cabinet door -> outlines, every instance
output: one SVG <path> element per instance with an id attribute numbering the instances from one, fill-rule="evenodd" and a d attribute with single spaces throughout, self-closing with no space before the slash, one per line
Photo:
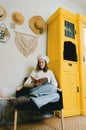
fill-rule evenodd
<path id="1" fill-rule="evenodd" d="M 82 110 L 82 114 L 85 114 L 86 116 L 86 25 L 85 24 L 81 24 L 81 27 L 80 34 L 81 32 L 80 37 L 81 37 L 80 42 L 80 47 L 81 51 L 79 52 L 81 52 L 80 56 L 81 60 L 80 58 L 81 64 L 80 63 L 81 67 L 80 65 L 81 70 L 80 79 L 81 79 L 81 83 L 82 97 L 82 102 L 81 100 L 82 106 L 81 104 L 82 109 L 80 110 Z"/>
<path id="2" fill-rule="evenodd" d="M 79 88 L 77 80 L 79 80 L 77 78 L 77 74 L 65 73 L 63 73 L 62 82 L 63 97 L 64 109 L 64 116 L 68 116 L 79 115 L 80 113 L 80 105 L 79 92 Z"/>

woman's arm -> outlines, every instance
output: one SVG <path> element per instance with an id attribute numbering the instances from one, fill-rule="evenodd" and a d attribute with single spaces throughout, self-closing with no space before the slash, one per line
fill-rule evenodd
<path id="1" fill-rule="evenodd" d="M 53 72 L 51 71 L 50 70 L 51 75 L 50 73 L 50 82 L 56 86 L 57 87 L 58 87 L 58 83 Z"/>
<path id="2" fill-rule="evenodd" d="M 30 75 L 24 83 L 24 87 L 33 87 L 33 83 L 31 78 Z"/>

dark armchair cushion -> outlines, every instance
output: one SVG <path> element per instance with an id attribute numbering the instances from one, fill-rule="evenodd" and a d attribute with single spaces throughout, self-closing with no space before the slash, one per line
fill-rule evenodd
<path id="1" fill-rule="evenodd" d="M 56 102 L 51 103 L 53 102 L 47 104 L 43 106 L 39 109 L 31 99 L 30 102 L 26 101 L 25 102 L 23 101 L 18 103 L 17 102 L 15 106 L 17 109 L 24 110 L 29 110 L 33 111 L 31 110 L 38 111 L 48 111 L 57 110 L 61 110 L 63 108 L 62 95 L 62 91 L 57 90 L 57 92 L 58 92 L 60 96 L 60 100 Z M 27 88 L 23 87 L 20 91 L 16 91 L 16 96 L 17 98 L 22 96 L 26 96 L 27 99 L 27 97 L 29 92 L 29 88 Z"/>

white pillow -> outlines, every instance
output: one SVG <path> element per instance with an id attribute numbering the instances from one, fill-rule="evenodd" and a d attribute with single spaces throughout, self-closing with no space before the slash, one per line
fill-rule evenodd
<path id="1" fill-rule="evenodd" d="M 6 88 L 0 88 L 0 97 L 5 97 L 5 98 L 10 96 L 10 89 Z"/>

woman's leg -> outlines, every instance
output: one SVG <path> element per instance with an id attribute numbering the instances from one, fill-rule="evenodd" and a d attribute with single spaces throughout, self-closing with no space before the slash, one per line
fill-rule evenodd
<path id="1" fill-rule="evenodd" d="M 50 102 L 55 102 L 59 100 L 60 98 L 59 94 L 55 92 L 47 95 L 43 95 L 36 97 L 31 97 L 31 98 L 33 101 L 37 106 L 39 108 L 46 104 Z"/>

